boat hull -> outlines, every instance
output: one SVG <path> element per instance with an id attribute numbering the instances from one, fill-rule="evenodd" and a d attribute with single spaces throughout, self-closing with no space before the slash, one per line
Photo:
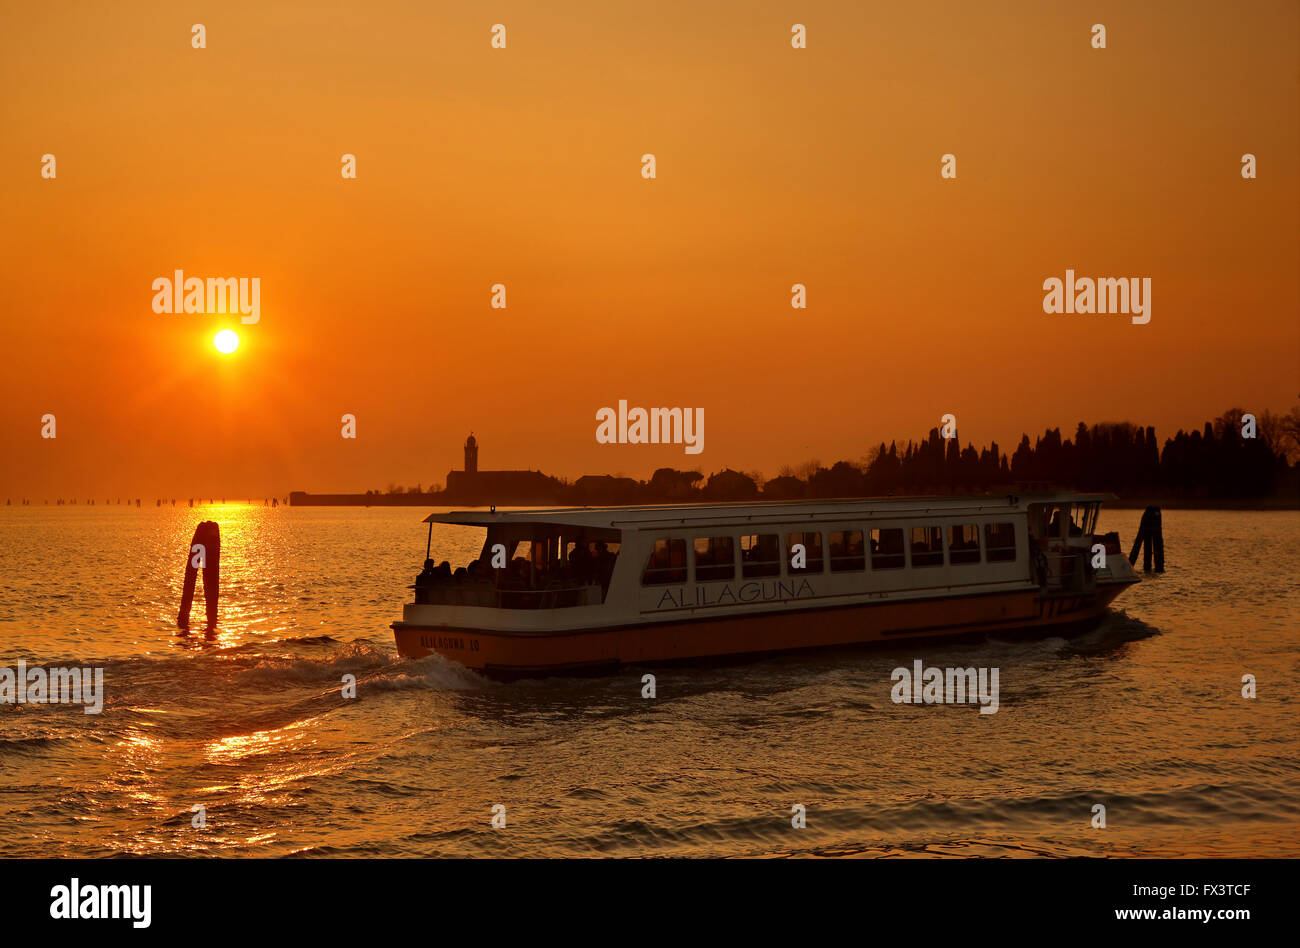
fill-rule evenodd
<path id="1" fill-rule="evenodd" d="M 988 634 L 1060 634 L 1093 625 L 1101 618 L 1109 604 L 1129 583 L 1100 583 L 1094 592 L 1045 596 L 1038 589 L 900 601 L 867 601 L 849 605 L 706 617 L 699 616 L 616 627 L 556 632 L 511 632 L 396 622 L 392 625 L 399 654 L 410 659 L 436 654 L 493 677 L 520 677 L 602 670 L 622 665 L 675 662 L 859 644 L 957 638 Z"/>

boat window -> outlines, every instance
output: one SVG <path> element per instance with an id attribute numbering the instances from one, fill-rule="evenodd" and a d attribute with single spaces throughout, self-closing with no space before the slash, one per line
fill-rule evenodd
<path id="1" fill-rule="evenodd" d="M 787 538 L 787 556 L 793 558 L 792 548 L 798 544 L 802 544 L 806 551 L 806 565 L 799 567 L 790 565 L 790 572 L 795 574 L 810 573 L 821 573 L 823 569 L 823 557 L 821 537 L 820 532 L 805 532 L 801 533 L 788 533 Z"/>
<path id="2" fill-rule="evenodd" d="M 911 541 L 912 567 L 942 566 L 943 562 L 942 533 L 941 528 L 935 524 L 930 526 L 919 526 L 911 528 Z"/>
<path id="3" fill-rule="evenodd" d="M 642 581 L 643 585 L 679 584 L 686 582 L 686 541 L 682 539 L 660 539 L 655 541 Z"/>
<path id="4" fill-rule="evenodd" d="M 776 576 L 780 574 L 780 548 L 779 535 L 772 534 L 768 535 L 752 535 L 742 536 L 740 541 L 742 566 L 742 574 L 745 578 L 769 576 Z"/>
<path id="5" fill-rule="evenodd" d="M 448 558 L 435 566 L 431 552 L 423 572 L 416 578 L 415 599 L 417 604 L 470 606 L 505 609 L 552 609 L 594 605 L 605 602 L 621 545 L 619 530 L 540 522 L 503 522 L 490 526 L 478 546 L 478 556 L 454 570 Z M 451 545 L 465 549 L 464 541 L 458 540 Z"/>
<path id="6" fill-rule="evenodd" d="M 1049 516 L 1047 531 L 1047 536 L 1052 539 L 1063 538 L 1079 532 L 1069 520 L 1070 510 L 1068 505 L 1054 505 L 1048 508 Z"/>
<path id="7" fill-rule="evenodd" d="M 563 548 L 564 577 L 578 583 L 597 582 L 606 591 L 611 581 L 614 567 L 621 545 L 618 541 L 591 540 L 585 537 L 580 537 L 565 542 Z"/>
<path id="8" fill-rule="evenodd" d="M 830 531 L 828 539 L 831 572 L 861 571 L 865 570 L 865 557 L 862 530 L 846 530 L 844 531 Z"/>
<path id="9" fill-rule="evenodd" d="M 988 562 L 1011 561 L 1016 560 L 1016 549 L 1015 528 L 1013 523 L 992 523 L 985 525 L 985 540 L 986 554 Z"/>
<path id="10" fill-rule="evenodd" d="M 949 525 L 948 538 L 949 560 L 950 564 L 980 563 L 979 528 L 974 524 Z"/>
<path id="11" fill-rule="evenodd" d="M 871 562 L 873 570 L 899 569 L 905 567 L 903 528 L 879 528 L 870 530 Z"/>
<path id="12" fill-rule="evenodd" d="M 694 540 L 695 568 L 695 578 L 697 582 L 728 580 L 734 578 L 734 538 L 729 536 L 721 537 L 699 537 Z"/>
<path id="13" fill-rule="evenodd" d="M 1099 503 L 1093 502 L 1091 503 L 1077 503 L 1073 505 L 1070 531 L 1071 535 L 1094 534 L 1099 507 Z"/>

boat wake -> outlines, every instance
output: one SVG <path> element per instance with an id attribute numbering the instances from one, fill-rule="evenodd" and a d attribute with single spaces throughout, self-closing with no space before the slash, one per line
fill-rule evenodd
<path id="1" fill-rule="evenodd" d="M 1116 651 L 1131 643 L 1163 634 L 1162 630 L 1140 619 L 1130 616 L 1124 610 L 1110 610 L 1097 627 L 1079 636 L 1063 642 L 1061 648 L 1062 654 L 1085 655 L 1099 655 Z"/>
<path id="2" fill-rule="evenodd" d="M 305 720 L 348 710 L 382 694 L 399 691 L 461 692 L 490 687 L 491 683 L 437 655 L 415 661 L 402 659 L 393 651 L 365 641 L 343 644 L 327 636 L 196 652 L 106 660 L 85 659 L 77 663 L 83 668 L 103 668 L 103 711 L 88 714 L 82 704 L 36 703 L 0 705 L 0 751 L 37 755 L 56 751 L 63 743 L 133 741 L 142 736 L 194 740 L 283 728 Z M 60 663 L 28 661 L 28 668 L 58 669 Z"/>

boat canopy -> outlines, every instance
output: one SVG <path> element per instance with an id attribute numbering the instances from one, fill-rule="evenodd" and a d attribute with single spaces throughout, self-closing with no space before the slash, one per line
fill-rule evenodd
<path id="1" fill-rule="evenodd" d="M 508 525 L 620 529 L 640 527 L 778 522 L 796 519 L 806 521 L 832 521 L 869 515 L 894 517 L 929 513 L 956 514 L 1028 509 L 1031 504 L 1096 504 L 1115 499 L 1113 494 L 1058 491 L 1002 495 L 972 495 L 763 502 L 564 508 L 532 508 L 513 510 L 464 510 L 430 514 L 423 522 L 485 527 Z"/>

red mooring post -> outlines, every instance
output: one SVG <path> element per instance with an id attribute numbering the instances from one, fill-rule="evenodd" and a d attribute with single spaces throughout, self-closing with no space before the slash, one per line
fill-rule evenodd
<path id="1" fill-rule="evenodd" d="M 203 521 L 196 527 L 186 561 L 182 599 L 177 622 L 179 628 L 188 629 L 198 569 L 203 569 L 204 594 L 208 628 L 214 627 L 217 620 L 220 578 L 220 526 L 214 521 Z"/>

